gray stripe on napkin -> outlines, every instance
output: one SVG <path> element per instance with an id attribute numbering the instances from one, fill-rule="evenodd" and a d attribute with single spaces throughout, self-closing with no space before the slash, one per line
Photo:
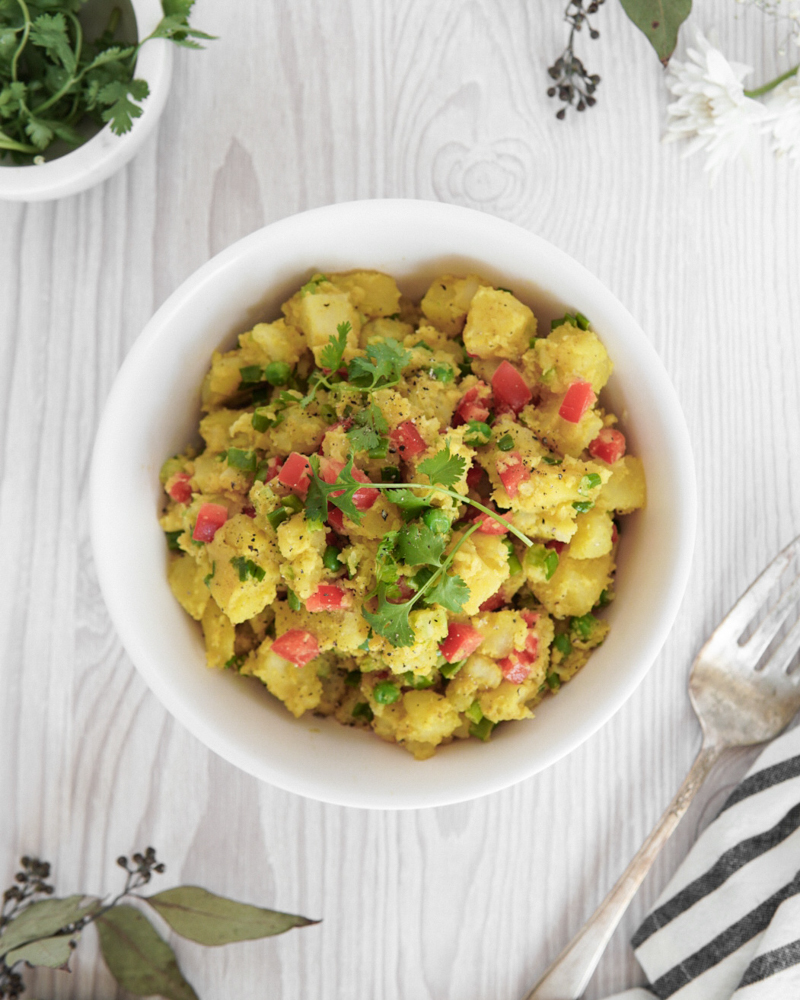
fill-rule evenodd
<path id="1" fill-rule="evenodd" d="M 742 988 L 761 981 L 794 965 L 800 964 L 800 939 L 784 946 L 765 953 L 753 959 L 748 967 L 737 988 Z"/>
<path id="2" fill-rule="evenodd" d="M 643 922 L 632 938 L 632 946 L 637 949 L 650 937 L 716 889 L 746 864 L 777 846 L 792 834 L 800 825 L 800 803 L 794 807 L 771 829 L 742 841 L 722 854 L 712 867 L 661 906 L 654 910 Z"/>
<path id="3" fill-rule="evenodd" d="M 768 926 L 780 904 L 789 898 L 800 893 L 800 871 L 793 880 L 759 906 L 754 909 L 657 980 L 651 985 L 661 1000 L 665 1000 L 692 981 L 736 951 Z"/>
<path id="4" fill-rule="evenodd" d="M 785 781 L 800 776 L 800 756 L 795 756 L 763 769 L 742 780 L 723 805 L 719 815 L 729 808 L 752 795 Z"/>

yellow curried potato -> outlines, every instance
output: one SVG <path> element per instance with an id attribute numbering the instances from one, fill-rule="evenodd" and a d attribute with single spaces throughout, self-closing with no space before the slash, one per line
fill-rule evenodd
<path id="1" fill-rule="evenodd" d="M 463 329 L 472 298 L 481 286 L 489 286 L 489 282 L 477 275 L 472 274 L 462 277 L 445 274 L 434 280 L 422 300 L 421 307 L 423 313 L 431 325 L 451 336 L 457 336 Z"/>
<path id="2" fill-rule="evenodd" d="M 207 604 L 201 620 L 205 643 L 207 664 L 209 668 L 223 668 L 234 658 L 236 633 L 234 626 L 213 600 L 209 600 Z"/>
<path id="3" fill-rule="evenodd" d="M 420 304 L 403 297 L 393 277 L 373 270 L 314 275 L 281 306 L 283 316 L 241 333 L 235 350 L 214 353 L 201 389 L 200 450 L 190 446 L 165 461 L 158 475 L 166 501 L 159 520 L 170 550 L 167 581 L 181 606 L 201 624 L 209 667 L 255 676 L 298 718 L 309 711 L 401 745 L 419 761 L 457 739 L 489 740 L 494 726 L 531 718 L 533 708 L 581 670 L 608 632 L 608 623 L 593 616 L 614 598 L 615 518 L 643 505 L 647 494 L 642 462 L 629 454 L 610 466 L 588 450 L 601 428 L 616 427 L 618 418 L 595 399 L 575 424 L 558 413 L 566 392 L 576 380 L 588 381 L 599 394 L 613 369 L 605 348 L 584 317 L 567 315 L 545 338 L 536 339 L 537 321 L 528 305 L 477 275 L 443 275 L 432 282 Z M 530 402 L 517 414 L 505 380 L 491 384 L 500 363 L 511 364 L 530 391 Z"/>
<path id="4" fill-rule="evenodd" d="M 597 604 L 601 594 L 610 584 L 614 565 L 613 553 L 591 559 L 573 559 L 564 551 L 559 557 L 558 567 L 549 581 L 539 581 L 529 569 L 528 573 L 531 589 L 550 614 L 560 618 L 587 615 Z"/>
<path id="5" fill-rule="evenodd" d="M 464 344 L 468 353 L 483 359 L 494 358 L 518 360 L 528 351 L 530 342 L 536 333 L 536 320 L 530 308 L 517 300 L 511 293 L 486 287 L 477 290 L 471 301 L 463 334 Z"/>

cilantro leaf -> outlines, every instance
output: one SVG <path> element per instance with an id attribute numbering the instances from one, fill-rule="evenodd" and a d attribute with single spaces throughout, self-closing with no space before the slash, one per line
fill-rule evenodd
<path id="1" fill-rule="evenodd" d="M 347 345 L 347 338 L 352 329 L 352 325 L 348 320 L 337 325 L 337 332 L 338 336 L 331 335 L 327 344 L 320 355 L 321 366 L 329 369 L 334 372 L 340 368 L 344 352 Z"/>
<path id="2" fill-rule="evenodd" d="M 333 484 L 326 483 L 319 476 L 319 458 L 313 455 L 310 459 L 312 474 L 306 500 L 306 517 L 308 521 L 321 524 L 327 519 L 327 502 L 331 503 L 338 508 L 356 524 L 360 523 L 362 515 L 355 504 L 353 498 L 356 491 L 364 487 L 363 483 L 355 479 L 352 474 L 353 460 L 352 455 Z"/>
<path id="3" fill-rule="evenodd" d="M 34 146 L 38 149 L 44 151 L 50 144 L 54 137 L 54 132 L 46 122 L 31 116 L 25 128 L 25 131 Z"/>
<path id="4" fill-rule="evenodd" d="M 398 383 L 403 369 L 411 359 L 411 353 L 392 337 L 366 346 L 366 357 L 359 356 L 352 359 L 348 367 L 348 380 L 354 385 L 366 391 L 372 391 Z"/>
<path id="5" fill-rule="evenodd" d="M 308 523 L 322 525 L 326 521 L 328 514 L 326 484 L 318 477 L 318 460 L 315 456 L 310 459 L 312 467 L 312 474 L 306 498 L 305 509 L 305 515 Z"/>
<path id="6" fill-rule="evenodd" d="M 346 433 L 355 451 L 368 451 L 378 447 L 382 439 L 388 432 L 388 425 L 379 407 L 374 403 L 355 414 L 353 427 Z"/>
<path id="7" fill-rule="evenodd" d="M 466 466 L 466 461 L 463 457 L 451 455 L 448 443 L 445 448 L 430 458 L 426 459 L 419 464 L 418 471 L 428 476 L 431 485 L 440 485 L 446 488 L 451 487 L 463 477 Z"/>
<path id="8" fill-rule="evenodd" d="M 42 14 L 33 21 L 29 36 L 31 42 L 36 46 L 43 48 L 51 59 L 60 63 L 70 74 L 74 73 L 78 62 L 70 44 L 66 20 L 63 13 L 59 12 L 55 14 Z"/>
<path id="9" fill-rule="evenodd" d="M 363 609 L 362 614 L 375 633 L 386 639 L 393 645 L 397 647 L 405 647 L 413 645 L 415 639 L 415 635 L 409 620 L 410 603 L 392 604 L 386 598 L 387 585 L 381 584 L 378 589 L 378 606 L 375 613 Z"/>
<path id="10" fill-rule="evenodd" d="M 404 520 L 408 521 L 431 506 L 430 500 L 426 498 L 422 498 L 418 496 L 410 489 L 393 489 L 388 495 L 389 499 L 400 508 Z"/>
<path id="11" fill-rule="evenodd" d="M 399 531 L 397 539 L 397 549 L 401 559 L 409 566 L 425 565 L 437 567 L 441 564 L 441 560 L 446 544 L 446 536 L 433 532 L 424 522 L 416 521 L 407 525 Z"/>
<path id="12" fill-rule="evenodd" d="M 460 576 L 442 573 L 424 595 L 425 602 L 429 604 L 438 604 L 447 610 L 454 613 L 461 613 L 464 605 L 470 596 L 470 589 Z"/>
<path id="13" fill-rule="evenodd" d="M 397 564 L 394 554 L 398 533 L 397 531 L 391 531 L 384 536 L 379 545 L 376 554 L 376 564 L 375 571 L 377 582 L 381 584 L 393 584 L 397 582 L 399 575 Z"/>
<path id="14" fill-rule="evenodd" d="M 126 83 L 121 81 L 112 81 L 100 89 L 97 97 L 98 103 L 109 106 L 101 113 L 102 120 L 109 123 L 114 134 L 121 135 L 128 132 L 132 128 L 133 120 L 141 116 L 143 112 L 140 102 L 149 95 L 149 87 L 146 81 L 134 79 Z"/>

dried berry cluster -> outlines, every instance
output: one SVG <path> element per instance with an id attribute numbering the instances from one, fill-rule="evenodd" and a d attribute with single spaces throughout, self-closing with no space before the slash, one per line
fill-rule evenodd
<path id="1" fill-rule="evenodd" d="M 563 105 L 555 116 L 563 121 L 568 106 L 573 106 L 580 112 L 596 104 L 595 91 L 600 82 L 600 76 L 588 72 L 580 59 L 575 55 L 574 46 L 576 33 L 586 28 L 591 39 L 597 39 L 600 33 L 590 23 L 590 16 L 596 13 L 605 0 L 591 0 L 584 7 L 584 0 L 570 0 L 565 10 L 564 19 L 570 26 L 569 38 L 566 48 L 553 65 L 548 68 L 548 72 L 554 83 L 547 91 L 549 97 L 557 97 Z"/>

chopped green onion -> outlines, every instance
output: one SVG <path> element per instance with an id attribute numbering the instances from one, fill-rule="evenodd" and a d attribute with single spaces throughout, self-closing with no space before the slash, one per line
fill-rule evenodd
<path id="1" fill-rule="evenodd" d="M 484 718 L 483 713 L 478 700 L 474 700 L 464 714 L 473 723 L 477 724 Z"/>
<path id="2" fill-rule="evenodd" d="M 471 725 L 469 729 L 470 735 L 474 736 L 479 739 L 485 742 L 488 740 L 494 728 L 495 724 L 486 718 L 482 718 L 479 723 Z"/>
<path id="3" fill-rule="evenodd" d="M 563 459 L 557 456 L 547 455 L 549 456 L 543 456 L 542 460 L 545 464 L 553 466 L 562 464 Z"/>
<path id="4" fill-rule="evenodd" d="M 529 338 L 529 348 L 532 349 L 534 348 L 536 344 L 538 339 L 536 336 L 533 336 Z"/>
<path id="5" fill-rule="evenodd" d="M 387 705 L 395 703 L 400 697 L 400 691 L 397 685 L 390 681 L 383 681 L 374 686 L 373 692 L 373 697 L 378 704 Z"/>
<path id="6" fill-rule="evenodd" d="M 602 608 L 606 606 L 611 603 L 611 598 L 607 589 L 604 589 L 601 593 L 598 600 L 598 606 Z"/>
<path id="7" fill-rule="evenodd" d="M 368 456 L 373 459 L 382 459 L 387 457 L 388 453 L 389 441 L 389 437 L 381 437 L 378 445 L 368 451 Z"/>
<path id="8" fill-rule="evenodd" d="M 253 365 L 240 368 L 241 384 L 252 384 L 260 382 L 262 378 L 262 368 L 257 365 Z"/>
<path id="9" fill-rule="evenodd" d="M 183 528 L 175 531 L 166 531 L 165 534 L 167 541 L 168 549 L 171 551 L 181 551 L 181 547 L 178 543 L 178 539 L 183 533 Z"/>
<path id="10" fill-rule="evenodd" d="M 510 451 L 514 446 L 514 440 L 512 436 L 507 433 L 500 438 L 497 442 L 497 447 L 504 452 Z"/>
<path id="11" fill-rule="evenodd" d="M 599 474 L 595 473 L 591 473 L 582 477 L 578 487 L 578 491 L 581 495 L 585 495 L 590 490 L 598 487 L 602 485 L 602 480 Z"/>
<path id="12" fill-rule="evenodd" d="M 473 447 L 485 445 L 491 439 L 492 433 L 490 426 L 483 422 L 472 420 L 468 422 L 468 429 L 465 434 L 464 439 L 465 443 Z"/>
<path id="13" fill-rule="evenodd" d="M 526 564 L 544 570 L 547 582 L 551 579 L 559 565 L 559 558 L 557 552 L 553 549 L 549 549 L 545 546 L 541 544 L 537 544 L 530 547 L 525 555 Z"/>
<path id="14" fill-rule="evenodd" d="M 405 684 L 418 690 L 427 689 L 433 686 L 435 682 L 434 676 L 430 675 L 416 676 L 413 671 L 407 671 L 402 675 Z"/>
<path id="15" fill-rule="evenodd" d="M 355 669 L 346 673 L 344 680 L 346 685 L 350 687 L 358 687 L 361 680 L 361 672 Z"/>
<path id="16" fill-rule="evenodd" d="M 507 536 L 501 536 L 501 542 L 506 548 L 508 552 L 509 557 L 515 554 L 515 551 L 513 543 Z"/>
<path id="17" fill-rule="evenodd" d="M 462 378 L 472 374 L 471 361 L 465 362 L 458 362 L 459 373 Z"/>
<path id="18" fill-rule="evenodd" d="M 296 593 L 291 589 L 287 588 L 287 599 L 289 607 L 292 611 L 298 611 L 302 608 L 302 603 Z"/>
<path id="19" fill-rule="evenodd" d="M 252 391 L 251 397 L 253 405 L 260 405 L 268 402 L 272 391 L 270 386 L 265 384 L 258 384 Z M 276 424 L 280 422 L 282 418 L 278 418 L 275 422 Z"/>
<path id="20" fill-rule="evenodd" d="M 577 322 L 576 317 L 571 314 L 567 313 L 562 317 L 551 321 L 551 331 L 565 324 L 576 326 Z"/>
<path id="21" fill-rule="evenodd" d="M 414 348 L 421 348 L 433 354 L 433 348 L 423 341 L 421 340 L 413 345 Z"/>
<path id="22" fill-rule="evenodd" d="M 546 572 L 546 580 L 549 581 L 557 570 L 559 563 L 559 558 L 558 553 L 554 550 L 548 550 L 548 554 L 545 559 L 544 564 Z"/>
<path id="23" fill-rule="evenodd" d="M 282 506 L 267 514 L 267 519 L 275 531 L 281 524 L 290 518 L 290 512 L 284 507 Z"/>
<path id="24" fill-rule="evenodd" d="M 553 647 L 565 657 L 569 655 L 572 651 L 572 645 L 568 637 L 565 633 L 557 635 L 553 641 Z"/>
<path id="25" fill-rule="evenodd" d="M 243 471 L 255 473 L 257 466 L 257 457 L 255 451 L 248 451 L 236 448 L 230 448 L 227 452 L 227 457 L 228 465 Z"/>
<path id="26" fill-rule="evenodd" d="M 232 655 L 225 663 L 225 668 L 240 670 L 246 659 L 246 654 Z"/>
<path id="27" fill-rule="evenodd" d="M 303 510 L 303 503 L 295 494 L 289 494 L 283 498 L 282 502 L 283 506 L 296 513 Z"/>
<path id="28" fill-rule="evenodd" d="M 514 554 L 509 556 L 508 563 L 509 573 L 512 577 L 522 572 L 522 565 L 516 554 Z"/>
<path id="29" fill-rule="evenodd" d="M 572 618 L 570 624 L 570 629 L 574 632 L 583 640 L 588 640 L 592 633 L 595 627 L 598 623 L 596 618 L 592 614 L 588 613 L 582 616 Z"/>
<path id="30" fill-rule="evenodd" d="M 499 287 L 495 290 L 501 291 L 512 295 L 515 294 L 510 290 L 506 288 Z"/>
<path id="31" fill-rule="evenodd" d="M 270 470 L 270 464 L 268 460 L 263 460 L 258 463 L 255 474 L 255 480 L 261 482 L 266 482 L 268 473 Z"/>
<path id="32" fill-rule="evenodd" d="M 231 565 L 237 570 L 240 582 L 245 582 L 248 578 L 252 577 L 258 582 L 262 581 L 265 576 L 265 570 L 253 561 L 242 556 L 231 557 Z"/>
<path id="33" fill-rule="evenodd" d="M 367 702 L 358 702 L 353 708 L 351 713 L 353 718 L 362 719 L 368 722 L 372 721 L 375 715 Z"/>
<path id="34" fill-rule="evenodd" d="M 594 503 L 591 501 L 577 501 L 572 503 L 573 508 L 579 513 L 584 513 L 590 510 L 594 507 Z"/>
<path id="35" fill-rule="evenodd" d="M 543 372 L 541 378 L 543 382 L 548 383 L 552 380 L 556 373 L 556 368 L 552 367 Z"/>
<path id="36" fill-rule="evenodd" d="M 384 482 L 391 483 L 397 483 L 401 482 L 401 472 L 399 468 L 394 466 L 386 466 L 381 471 L 381 478 Z"/>
<path id="37" fill-rule="evenodd" d="M 458 673 L 466 661 L 466 659 L 461 660 L 450 663 L 445 663 L 440 666 L 439 669 L 442 676 L 449 680 Z"/>
<path id="38" fill-rule="evenodd" d="M 450 365 L 444 364 L 439 364 L 431 367 L 429 371 L 431 376 L 436 379 L 436 380 L 446 384 L 453 381 L 455 376 L 454 370 Z"/>
<path id="39" fill-rule="evenodd" d="M 328 545 L 324 551 L 323 560 L 324 567 L 330 571 L 337 572 L 342 569 L 343 565 L 339 558 L 339 549 L 332 545 Z"/>
<path id="40" fill-rule="evenodd" d="M 272 362 L 265 367 L 264 372 L 264 376 L 267 382 L 274 386 L 278 386 L 286 384 L 290 378 L 292 370 L 290 365 L 285 362 Z"/>
<path id="41" fill-rule="evenodd" d="M 427 527 L 437 534 L 446 534 L 450 529 L 450 518 L 440 509 L 434 508 L 430 508 L 424 512 L 422 520 Z"/>
<path id="42" fill-rule="evenodd" d="M 262 433 L 266 431 L 273 426 L 273 420 L 266 413 L 262 413 L 256 410 L 253 414 L 251 423 L 253 427 L 257 432 Z"/>
<path id="43" fill-rule="evenodd" d="M 211 572 L 204 577 L 204 583 L 206 587 L 210 587 L 210 581 L 214 578 L 216 570 L 216 564 L 215 560 L 212 564 L 212 568 Z"/>
<path id="44" fill-rule="evenodd" d="M 546 683 L 550 690 L 555 691 L 559 689 L 561 685 L 561 681 L 559 676 L 556 672 L 552 672 L 546 675 Z"/>
<path id="45" fill-rule="evenodd" d="M 585 315 L 578 311 L 576 311 L 575 316 L 575 320 L 578 326 L 582 330 L 589 330 L 590 323 L 588 319 Z"/>

